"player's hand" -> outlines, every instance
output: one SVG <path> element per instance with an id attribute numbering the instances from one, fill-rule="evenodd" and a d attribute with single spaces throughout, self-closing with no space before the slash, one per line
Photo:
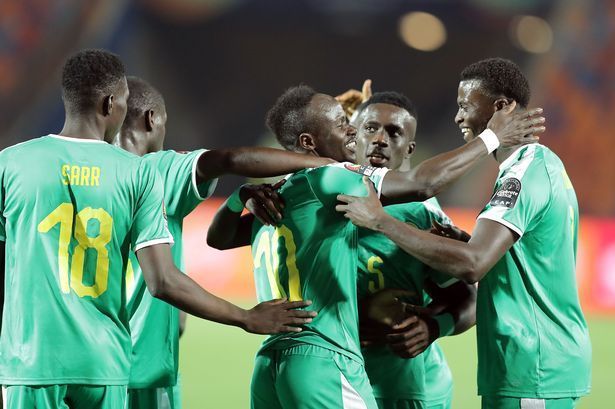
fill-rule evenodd
<path id="1" fill-rule="evenodd" d="M 282 298 L 260 303 L 251 309 L 247 311 L 245 322 L 243 327 L 248 332 L 258 334 L 272 334 L 288 332 L 301 332 L 303 325 L 311 323 L 313 319 L 317 314 L 315 311 L 308 311 L 299 309 L 311 305 L 311 301 L 299 301 L 289 302 L 286 298 Z"/>
<path id="2" fill-rule="evenodd" d="M 511 104 L 501 109 L 496 111 L 486 126 L 493 131 L 497 136 L 500 142 L 500 147 L 509 147 L 521 144 L 535 143 L 539 141 L 538 135 L 544 132 L 546 129 L 544 125 L 546 119 L 542 116 L 543 108 L 538 108 L 527 110 L 515 111 L 516 102 L 514 100 Z"/>
<path id="3" fill-rule="evenodd" d="M 347 116 L 350 117 L 361 103 L 368 100 L 372 95 L 371 85 L 371 81 L 372 80 L 368 79 L 364 81 L 361 92 L 355 89 L 351 89 L 335 97 L 335 98 L 342 106 Z"/>
<path id="4" fill-rule="evenodd" d="M 240 199 L 244 202 L 246 209 L 265 225 L 276 225 L 282 219 L 283 215 L 284 204 L 283 200 L 279 195 L 277 191 L 287 180 L 283 179 L 274 185 L 268 184 L 255 185 L 249 184 L 242 186 L 240 193 Z"/>
<path id="5" fill-rule="evenodd" d="M 371 181 L 364 175 L 363 181 L 368 191 L 368 195 L 364 197 L 351 196 L 345 195 L 338 195 L 337 200 L 343 203 L 336 205 L 336 211 L 344 213 L 344 216 L 352 221 L 355 225 L 372 230 L 378 230 L 381 220 L 388 216 L 384 210 Z"/>
<path id="6" fill-rule="evenodd" d="M 411 305 L 407 305 L 406 310 L 409 314 L 405 321 L 396 327 L 399 327 L 392 333 L 388 334 L 386 338 L 390 348 L 395 354 L 403 358 L 413 358 L 424 352 L 427 347 L 436 340 L 439 334 L 438 324 L 431 316 L 431 311 L 423 307 Z"/>
<path id="7" fill-rule="evenodd" d="M 414 292 L 401 289 L 383 289 L 371 295 L 364 300 L 365 304 L 366 318 L 373 323 L 396 329 L 403 323 L 407 317 L 406 308 L 408 304 L 400 299 L 417 296 Z"/>
<path id="8" fill-rule="evenodd" d="M 471 239 L 471 235 L 454 225 L 450 224 L 441 224 L 436 220 L 432 220 L 432 227 L 430 231 L 433 234 L 452 239 L 459 241 L 467 242 Z"/>

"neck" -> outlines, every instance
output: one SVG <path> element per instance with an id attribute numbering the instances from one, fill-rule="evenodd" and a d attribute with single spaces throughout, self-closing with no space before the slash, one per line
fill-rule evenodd
<path id="1" fill-rule="evenodd" d="M 58 135 L 81 139 L 105 140 L 105 127 L 103 122 L 98 120 L 98 118 L 94 115 L 72 115 L 67 113 L 63 128 Z"/>
<path id="2" fill-rule="evenodd" d="M 145 136 L 140 133 L 142 132 L 131 130 L 122 130 L 118 136 L 116 141 L 116 145 L 127 151 L 137 155 L 142 156 L 149 153 L 147 147 L 143 144 L 138 141 L 145 141 Z"/>

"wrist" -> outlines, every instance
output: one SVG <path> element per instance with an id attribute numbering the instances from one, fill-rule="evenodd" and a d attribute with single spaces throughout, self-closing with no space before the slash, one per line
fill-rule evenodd
<path id="1" fill-rule="evenodd" d="M 231 212 L 236 213 L 241 213 L 243 210 L 245 205 L 241 198 L 240 193 L 244 185 L 242 185 L 233 192 L 227 199 L 225 205 Z"/>
<path id="2" fill-rule="evenodd" d="M 482 140 L 486 147 L 489 154 L 496 150 L 500 146 L 500 142 L 497 136 L 491 129 L 487 128 L 482 133 L 478 135 L 478 138 Z"/>
<path id="3" fill-rule="evenodd" d="M 250 332 L 248 328 L 248 323 L 250 322 L 249 318 L 250 314 L 250 310 L 243 309 L 238 307 L 239 309 L 239 313 L 237 319 L 236 326 L 242 329 L 247 332 Z"/>
<path id="4" fill-rule="evenodd" d="M 374 226 L 373 230 L 380 233 L 384 233 L 390 230 L 390 223 L 392 219 L 393 218 L 386 213 L 387 212 L 382 211 L 381 213 L 375 216 L 374 221 Z"/>
<path id="5" fill-rule="evenodd" d="M 440 314 L 432 317 L 437 324 L 438 328 L 438 338 L 450 335 L 454 332 L 455 327 L 455 323 L 452 314 L 448 313 Z"/>

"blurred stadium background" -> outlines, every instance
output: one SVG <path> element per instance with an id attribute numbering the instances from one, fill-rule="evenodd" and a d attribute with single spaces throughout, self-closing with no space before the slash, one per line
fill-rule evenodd
<path id="1" fill-rule="evenodd" d="M 397 90 L 405 93 L 418 105 L 419 121 L 415 162 L 463 143 L 453 119 L 459 70 L 483 57 L 502 56 L 518 62 L 529 77 L 533 92 L 531 105 L 545 107 L 549 127 L 541 142 L 551 147 L 563 160 L 577 192 L 582 213 L 578 260 L 579 289 L 590 327 L 594 349 L 593 393 L 578 406 L 582 409 L 614 408 L 615 332 L 615 198 L 615 160 L 611 159 L 615 148 L 615 2 L 611 0 L 475 0 L 460 1 L 372 0 L 88 0 L 0 0 L 0 148 L 61 129 L 63 117 L 58 74 L 67 55 L 82 47 L 104 47 L 121 55 L 130 73 L 145 78 L 159 88 L 168 102 L 167 148 L 182 150 L 248 145 L 276 145 L 263 123 L 264 113 L 286 87 L 304 82 L 325 93 L 338 94 L 371 78 L 374 90 Z M 246 408 L 253 355 L 262 339 L 236 330 L 191 319 L 182 346 L 182 366 L 185 408 Z M 205 229 L 220 199 L 205 202 L 186 222 L 188 272 L 209 290 L 247 306 L 255 303 L 250 258 L 246 252 L 218 252 L 205 247 Z M 439 198 L 457 223 L 471 230 L 474 216 L 489 197 L 496 173 L 495 161 L 487 161 Z M 476 362 L 474 332 L 442 341 L 455 376 L 455 408 L 478 408 L 475 380 Z M 241 182 L 241 178 L 224 178 L 216 193 L 221 199 Z"/>

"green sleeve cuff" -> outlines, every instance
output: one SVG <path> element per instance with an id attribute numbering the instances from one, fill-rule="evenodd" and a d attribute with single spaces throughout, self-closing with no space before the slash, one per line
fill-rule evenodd
<path id="1" fill-rule="evenodd" d="M 235 213 L 240 213 L 243 211 L 244 207 L 244 203 L 242 202 L 239 194 L 241 189 L 243 185 L 242 185 L 233 192 L 227 199 L 225 203 L 226 207 L 230 210 Z"/>
<path id="2" fill-rule="evenodd" d="M 437 322 L 439 327 L 439 337 L 442 337 L 450 335 L 454 332 L 455 324 L 453 316 L 449 313 L 444 313 L 446 314 L 437 315 L 433 317 Z"/>

